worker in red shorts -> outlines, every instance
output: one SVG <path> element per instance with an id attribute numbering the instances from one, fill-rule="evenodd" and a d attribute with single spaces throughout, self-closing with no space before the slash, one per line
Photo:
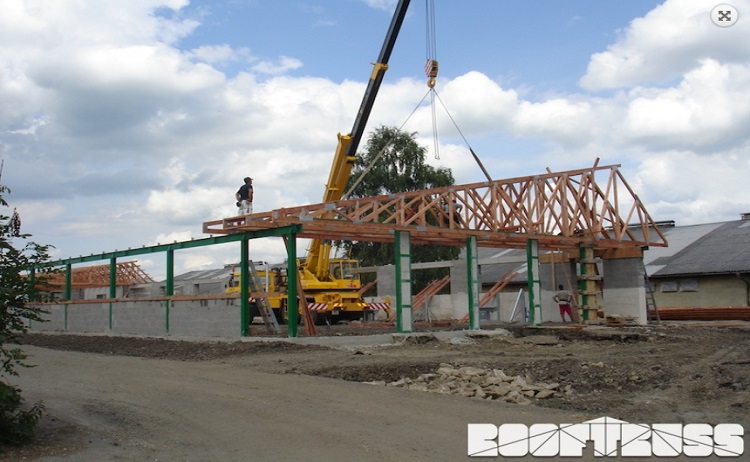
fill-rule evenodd
<path id="1" fill-rule="evenodd" d="M 571 306 L 572 296 L 571 292 L 564 289 L 563 285 L 558 285 L 558 292 L 553 296 L 554 301 L 558 304 L 561 318 L 564 323 L 565 321 L 565 314 L 567 313 L 571 323 L 573 321 L 572 310 Z"/>

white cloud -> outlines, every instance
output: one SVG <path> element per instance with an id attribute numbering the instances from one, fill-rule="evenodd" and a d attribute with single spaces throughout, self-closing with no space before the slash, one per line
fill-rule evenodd
<path id="1" fill-rule="evenodd" d="M 648 201 L 650 214 L 666 220 L 673 219 L 679 224 L 704 223 L 739 219 L 741 213 L 750 211 L 750 196 L 736 186 L 745 183 L 750 167 L 747 145 L 745 149 L 712 155 L 698 155 L 692 152 L 678 151 L 668 152 L 643 160 L 633 181 L 646 188 L 648 196 L 641 198 Z"/>
<path id="2" fill-rule="evenodd" d="M 398 2 L 398 0 L 363 0 L 367 5 L 373 8 L 387 11 L 391 12 L 394 10 L 395 6 Z"/>
<path id="3" fill-rule="evenodd" d="M 254 59 L 247 48 L 235 49 L 228 45 L 224 44 L 225 45 L 201 46 L 189 51 L 186 55 L 192 59 L 212 64 L 222 64 L 234 61 L 251 61 Z"/>
<path id="4" fill-rule="evenodd" d="M 652 143 L 654 147 L 691 148 L 699 152 L 725 145 L 750 140 L 750 134 L 744 128 L 750 126 L 750 105 L 746 96 L 750 86 L 750 65 L 721 64 L 708 58 L 693 70 L 689 71 L 678 85 L 664 89 L 635 89 L 625 119 L 624 130 L 632 140 L 644 143 Z"/>
<path id="5" fill-rule="evenodd" d="M 620 38 L 605 51 L 593 55 L 586 73 L 579 82 L 585 89 L 596 90 L 627 87 L 644 84 L 665 83 L 693 69 L 700 61 L 710 58 L 726 62 L 746 63 L 750 54 L 750 21 L 740 20 L 730 28 L 720 28 L 711 23 L 710 12 L 715 4 L 692 0 L 667 0 L 643 17 L 635 19 L 621 34 Z M 739 11 L 750 11 L 750 0 L 738 0 L 732 3 Z"/>
<path id="6" fill-rule="evenodd" d="M 281 55 L 275 63 L 267 61 L 263 61 L 253 66 L 251 70 L 263 74 L 280 75 L 289 71 L 298 69 L 302 66 L 302 62 L 298 59 Z"/>
<path id="7" fill-rule="evenodd" d="M 175 231 L 168 233 L 158 234 L 150 245 L 167 244 L 177 242 L 187 241 L 195 237 L 191 231 L 186 230 L 184 231 Z"/>

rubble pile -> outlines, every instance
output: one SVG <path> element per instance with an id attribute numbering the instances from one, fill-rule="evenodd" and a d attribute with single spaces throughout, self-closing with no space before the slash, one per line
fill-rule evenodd
<path id="1" fill-rule="evenodd" d="M 502 401 L 525 405 L 532 403 L 531 399 L 543 399 L 552 397 L 559 392 L 560 383 L 532 383 L 528 378 L 521 376 L 509 376 L 499 369 L 485 369 L 471 366 L 457 367 L 450 364 L 441 363 L 436 373 L 428 373 L 419 375 L 415 380 L 406 377 L 394 382 L 367 382 L 372 384 L 449 394 L 454 394 L 463 396 Z"/>

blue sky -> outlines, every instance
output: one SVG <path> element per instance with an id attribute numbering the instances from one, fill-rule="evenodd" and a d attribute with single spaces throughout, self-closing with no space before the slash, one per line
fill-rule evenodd
<path id="1" fill-rule="evenodd" d="M 201 237 L 203 221 L 235 215 L 233 195 L 245 174 L 255 177 L 257 212 L 320 201 L 339 133 L 349 131 L 393 12 L 395 0 L 246 1 L 120 0 L 0 0 L 0 156 L 5 162 L 2 182 L 13 189 L 8 201 L 21 212 L 24 229 L 38 241 L 55 245 L 54 257 L 60 258 Z M 750 172 L 750 20 L 750 0 L 731 1 L 741 18 L 732 28 L 717 28 L 709 17 L 715 3 L 690 0 L 567 1 L 435 0 L 436 48 L 441 70 L 436 89 L 464 135 L 495 179 L 587 167 L 600 157 L 600 165 L 621 164 L 624 175 L 656 220 L 673 220 L 682 225 L 738 219 L 740 213 L 750 211 L 750 194 L 744 187 Z M 427 91 L 423 71 L 426 49 L 425 0 L 413 0 L 366 132 L 381 124 L 400 126 Z M 445 113 L 439 111 L 440 157 L 429 162 L 452 169 L 459 185 L 484 179 Z M 180 255 L 177 271 L 218 267 L 238 259 L 233 248 L 219 248 Z M 432 151 L 430 109 L 422 105 L 405 127 Z M 271 240 L 254 243 L 252 259 L 278 261 L 284 258 L 283 244 Z M 163 274 L 162 263 L 140 258 L 145 270 Z"/>
<path id="2" fill-rule="evenodd" d="M 644 15 L 660 2 L 654 1 L 603 2 L 594 0 L 562 2 L 551 0 L 533 2 L 494 0 L 444 1 L 435 1 L 435 26 L 438 58 L 441 62 L 441 74 L 451 78 L 471 69 L 512 82 L 531 82 L 544 89 L 573 89 L 592 53 L 604 49 L 615 40 L 619 30 L 626 27 L 633 18 Z M 201 18 L 201 27 L 177 44 L 184 51 L 207 44 L 231 44 L 235 47 L 245 47 L 260 59 L 274 61 L 280 56 L 295 57 L 304 64 L 291 71 L 287 75 L 302 76 L 325 76 L 335 81 L 347 79 L 360 80 L 369 74 L 371 62 L 379 51 L 396 2 L 382 0 L 383 8 L 374 7 L 361 0 L 331 0 L 319 2 L 291 1 L 192 1 L 181 14 L 191 14 Z M 389 78 L 412 77 L 421 73 L 426 55 L 426 18 L 424 0 L 413 0 L 393 54 Z M 240 66 L 229 66 L 227 72 L 235 73 Z"/>

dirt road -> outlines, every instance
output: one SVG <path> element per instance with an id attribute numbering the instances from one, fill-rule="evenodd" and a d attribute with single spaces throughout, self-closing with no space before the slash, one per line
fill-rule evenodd
<path id="1" fill-rule="evenodd" d="M 337 461 L 428 460 L 433 461 L 466 459 L 467 422 L 500 423 L 580 422 L 603 416 L 648 423 L 673 422 L 739 423 L 750 428 L 750 330 L 743 324 L 732 327 L 679 326 L 617 330 L 605 329 L 515 330 L 514 335 L 471 339 L 461 336 L 443 342 L 427 337 L 398 346 L 331 349 L 311 346 L 240 342 L 181 342 L 172 340 L 36 335 L 27 337 L 25 348 L 36 368 L 22 370 L 20 378 L 12 380 L 22 388 L 27 401 L 44 400 L 48 410 L 38 440 L 32 447 L 4 454 L 0 460 L 148 460 L 173 461 L 318 460 Z M 476 398 L 425 392 L 361 383 L 376 380 L 392 381 L 436 370 L 441 363 L 497 368 L 535 380 L 556 381 L 569 391 L 526 406 Z"/>
<path id="2" fill-rule="evenodd" d="M 466 456 L 466 422 L 490 422 L 496 419 L 533 422 L 546 421 L 553 417 L 544 409 L 474 401 L 452 396 L 436 395 L 303 375 L 279 375 L 250 370 L 245 364 L 214 362 L 197 363 L 55 351 L 29 347 L 29 352 L 39 367 L 25 372 L 20 383 L 27 398 L 45 400 L 51 415 L 72 425 L 78 440 L 63 452 L 68 460 L 156 460 L 179 461 L 306 460 L 352 461 L 413 460 L 455 460 Z M 561 419 L 565 413 L 552 413 Z"/>

